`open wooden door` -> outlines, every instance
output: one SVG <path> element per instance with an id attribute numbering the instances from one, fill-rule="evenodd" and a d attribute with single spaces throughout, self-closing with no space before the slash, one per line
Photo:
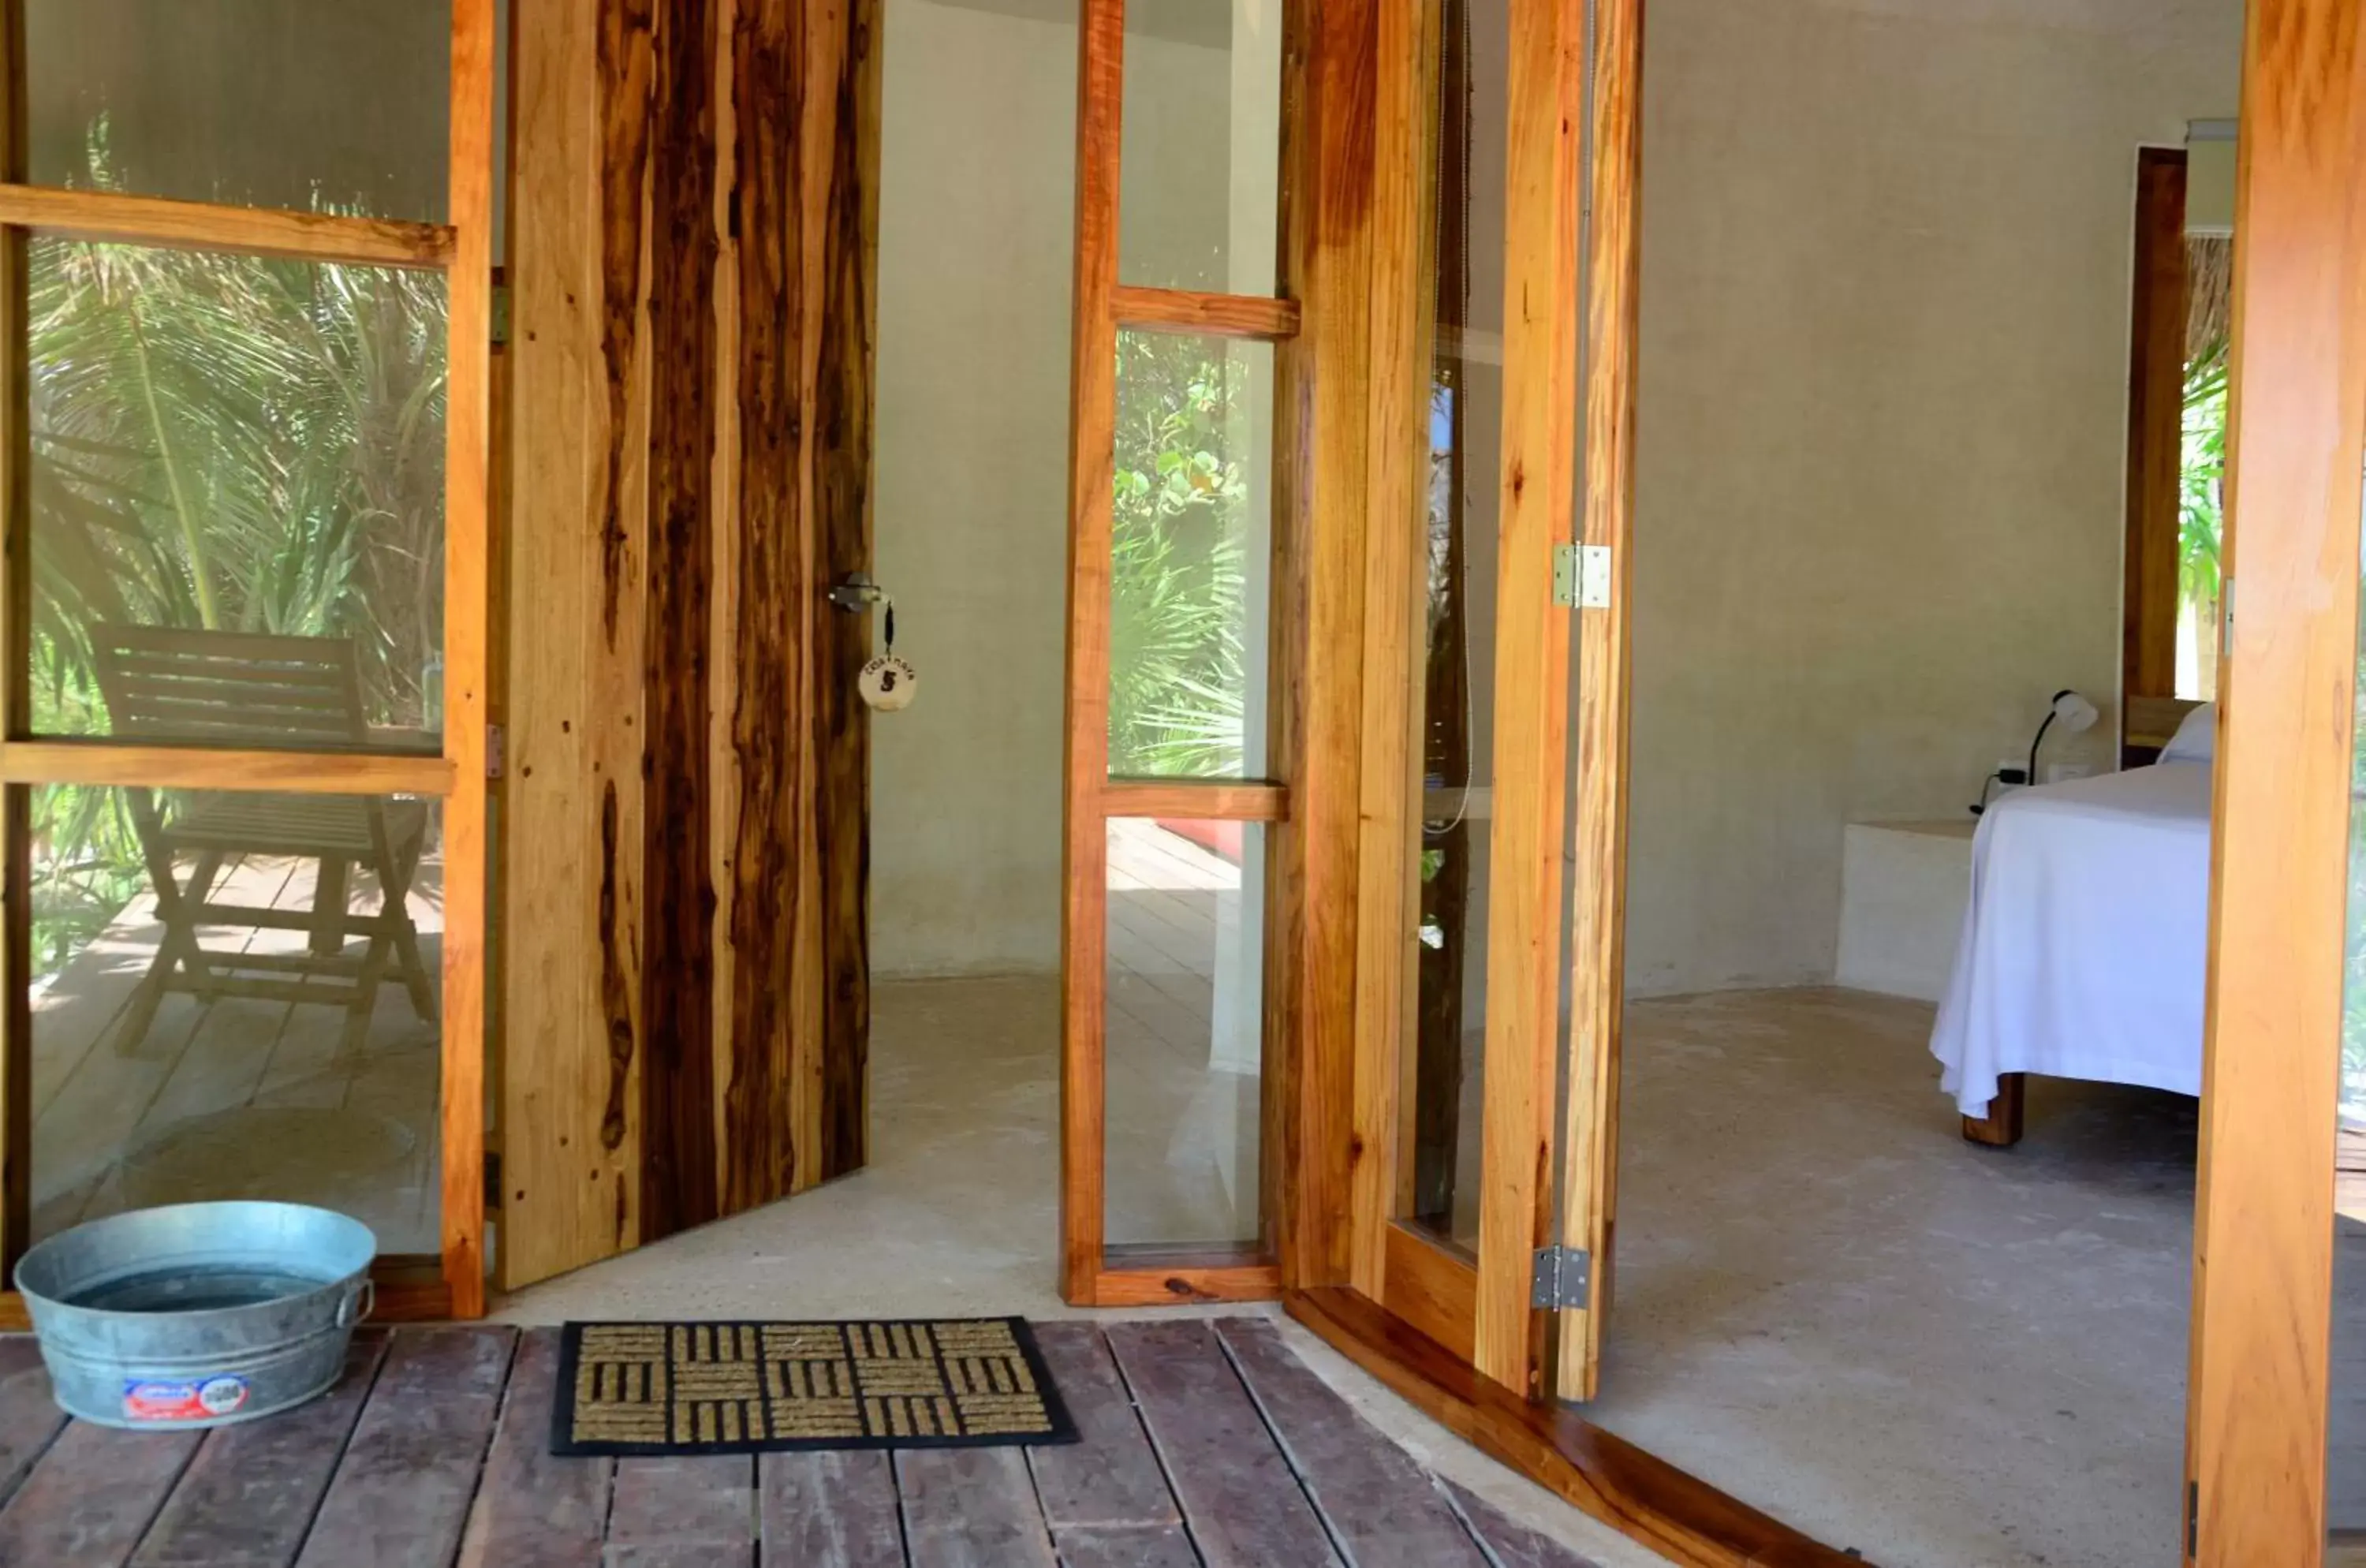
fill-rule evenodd
<path id="1" fill-rule="evenodd" d="M 504 923 L 498 1111 L 497 1268 L 514 1287 L 810 1187 L 864 1163 L 868 1008 L 866 945 L 868 729 L 854 680 L 872 646 L 868 616 L 834 610 L 828 590 L 869 565 L 878 77 L 875 5 L 798 7 L 756 0 L 515 0 L 510 254 L 511 456 L 501 882 Z"/>
<path id="2" fill-rule="evenodd" d="M 1589 56 L 1586 7 L 1556 0 L 1517 0 L 1506 9 L 1443 0 L 1380 9 L 1381 59 L 1415 62 L 1381 96 L 1412 128 L 1380 175 L 1423 194 L 1381 204 L 1397 226 L 1373 243 L 1425 261 L 1374 330 L 1374 360 L 1418 366 L 1411 408 L 1375 409 L 1394 439 L 1414 444 L 1422 480 L 1375 492 L 1363 665 L 1403 677 L 1367 686 L 1359 956 L 1351 1291 L 1310 1292 L 1301 1309 L 1418 1336 L 1433 1353 L 1523 1400 L 1549 1394 L 1556 1351 L 1573 1360 L 1560 1386 L 1587 1388 L 1604 1300 L 1620 976 L 1618 884 L 1625 751 L 1627 455 L 1631 449 L 1634 96 L 1639 6 L 1605 6 Z M 1565 1156 L 1572 1171 L 1606 1173 L 1599 1195 L 1574 1188 L 1556 1219 Z M 1609 152 L 1586 159 L 1588 108 L 1615 126 Z M 1589 176 L 1600 209 L 1591 230 L 1582 221 Z"/>

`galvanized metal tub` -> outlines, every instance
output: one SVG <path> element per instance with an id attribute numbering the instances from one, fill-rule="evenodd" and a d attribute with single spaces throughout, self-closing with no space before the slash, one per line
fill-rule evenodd
<path id="1" fill-rule="evenodd" d="M 78 1417 L 108 1426 L 149 1429 L 215 1427 L 282 1411 L 324 1393 L 339 1378 L 353 1329 L 368 1310 L 375 1237 L 365 1224 L 332 1211 L 278 1201 L 225 1201 L 175 1205 L 128 1213 L 80 1225 L 28 1248 L 15 1270 L 61 1407 Z"/>

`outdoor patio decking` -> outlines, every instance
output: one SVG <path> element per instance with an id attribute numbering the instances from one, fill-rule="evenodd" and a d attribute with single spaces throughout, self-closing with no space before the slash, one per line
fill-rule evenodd
<path id="1" fill-rule="evenodd" d="M 558 1332 L 464 1326 L 365 1333 L 339 1389 L 299 1412 L 207 1433 L 130 1433 L 64 1420 L 54 1409 L 30 1339 L 0 1341 L 0 1563 L 47 1568 L 355 1568 L 388 1564 L 522 1568 L 1587 1568 L 1584 1559 L 1421 1469 L 1293 1356 L 1271 1321 L 1247 1318 L 1040 1325 L 1041 1344 L 1084 1437 L 1070 1446 L 607 1460 L 551 1458 L 547 1448 Z"/>

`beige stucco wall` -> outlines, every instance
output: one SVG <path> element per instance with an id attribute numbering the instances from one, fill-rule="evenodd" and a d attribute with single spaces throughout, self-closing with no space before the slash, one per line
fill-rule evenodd
<path id="1" fill-rule="evenodd" d="M 1629 985 L 1644 992 L 1829 979 L 1834 969 L 1844 824 L 1859 817 L 1939 817 L 1963 808 L 1989 768 L 2022 749 L 2054 690 L 2073 685 L 2107 708 L 2083 755 L 2103 761 L 2116 694 L 2128 297 L 2135 148 L 2182 144 L 2188 118 L 2225 113 L 2237 97 L 2240 0 L 1654 0 L 1648 38 L 1629 914 Z"/>

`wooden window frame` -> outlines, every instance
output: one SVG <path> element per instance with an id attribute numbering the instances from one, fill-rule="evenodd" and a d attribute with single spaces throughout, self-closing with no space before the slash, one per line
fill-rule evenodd
<path id="1" fill-rule="evenodd" d="M 2189 288 L 2185 231 L 2188 153 L 2182 149 L 2147 147 L 2137 150 L 2133 260 L 2123 604 L 2122 750 L 2159 745 L 2149 728 L 2139 726 L 2135 709 L 2138 700 L 2176 698 L 2182 416 Z"/>
<path id="2" fill-rule="evenodd" d="M 1120 331 L 1154 331 L 1275 344 L 1277 390 L 1287 386 L 1291 348 L 1301 334 L 1300 308 L 1294 299 L 1121 285 L 1118 279 L 1125 0 L 1083 0 L 1079 28 L 1076 248 L 1071 399 L 1062 980 L 1060 1292 L 1072 1305 L 1115 1306 L 1273 1299 L 1282 1280 L 1271 1242 L 1277 1149 L 1269 1140 L 1261 1151 L 1260 1246 L 1254 1249 L 1109 1246 L 1106 1237 L 1107 823 L 1113 818 L 1161 815 L 1268 825 L 1267 865 L 1280 866 L 1290 810 L 1285 641 L 1293 625 L 1284 584 L 1290 559 L 1291 510 L 1300 492 L 1284 475 L 1290 424 L 1287 395 L 1278 395 L 1272 570 L 1275 586 L 1268 689 L 1275 700 L 1268 739 L 1276 781 L 1112 778 L 1107 774 L 1117 350 Z M 1264 1126 L 1272 1127 L 1280 1087 L 1275 952 L 1282 937 L 1283 876 L 1267 877 Z"/>
<path id="3" fill-rule="evenodd" d="M 5 923 L 0 923 L 0 1259 L 10 1270 L 31 1239 L 31 1014 L 22 981 L 30 965 L 29 788 L 50 783 L 430 795 L 441 799 L 444 853 L 441 1013 L 439 1253 L 379 1258 L 376 1315 L 386 1320 L 481 1317 L 485 1309 L 484 1227 L 486 907 L 488 870 L 487 709 L 489 665 L 495 0 L 451 0 L 448 220 L 428 224 L 41 186 L 28 184 L 23 0 L 0 0 L 8 108 L 0 130 L 0 484 L 6 503 L 6 591 L 0 597 L 5 725 L 0 727 L 0 828 L 6 828 Z M 31 610 L 27 240 L 37 235 L 442 272 L 447 277 L 443 745 L 440 755 L 227 750 L 33 737 L 27 660 L 17 644 Z M 23 1322 L 21 1298 L 0 1292 L 0 1326 Z"/>

